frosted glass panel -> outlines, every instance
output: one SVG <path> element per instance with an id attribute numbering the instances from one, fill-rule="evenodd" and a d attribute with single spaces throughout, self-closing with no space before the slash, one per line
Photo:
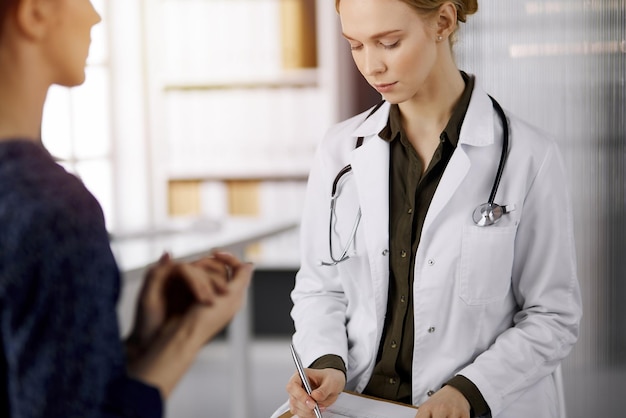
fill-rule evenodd
<path id="1" fill-rule="evenodd" d="M 483 0 L 479 4 L 480 10 L 461 29 L 455 50 L 459 67 L 477 75 L 477 82 L 500 101 L 503 106 L 553 135 L 559 143 L 569 172 L 575 215 L 575 228 L 580 280 L 585 308 L 579 343 L 563 366 L 569 418 L 596 416 L 621 417 L 621 399 L 626 392 L 626 312 L 626 261 L 624 250 L 626 246 L 626 151 L 624 144 L 626 137 L 626 2 L 622 0 L 587 1 L 577 0 L 553 1 Z"/>

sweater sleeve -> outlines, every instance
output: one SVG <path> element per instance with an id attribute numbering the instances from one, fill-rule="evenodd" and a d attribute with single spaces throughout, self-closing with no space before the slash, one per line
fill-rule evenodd
<path id="1" fill-rule="evenodd" d="M 161 395 L 158 389 L 148 386 L 141 382 L 125 377 L 121 377 L 118 381 L 114 381 L 110 386 L 106 399 L 106 404 L 104 408 L 104 418 L 130 417 L 137 418 L 154 418 L 163 416 L 163 405 Z"/>
<path id="2" fill-rule="evenodd" d="M 28 208 L 9 229 L 12 243 L 3 254 L 2 280 L 8 284 L 0 294 L 0 330 L 5 358 L 6 412 L 2 416 L 28 418 L 121 417 L 154 418 L 162 416 L 162 400 L 158 390 L 128 378 L 117 319 L 116 306 L 119 290 L 119 272 L 110 248 L 101 210 L 94 198 L 83 189 L 75 193 L 61 191 L 70 197 Z"/>

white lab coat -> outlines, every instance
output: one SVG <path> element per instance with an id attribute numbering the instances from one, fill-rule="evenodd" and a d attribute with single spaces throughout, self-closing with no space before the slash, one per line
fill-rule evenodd
<path id="1" fill-rule="evenodd" d="M 413 403 L 418 406 L 455 374 L 462 374 L 479 387 L 495 418 L 565 417 L 558 366 L 576 341 L 582 309 L 576 267 L 571 207 L 564 167 L 556 144 L 541 132 L 507 112 L 510 126 L 509 153 L 495 203 L 517 206 L 494 226 L 477 227 L 471 217 L 476 206 L 487 201 L 495 176 L 502 145 L 502 125 L 487 94 L 476 85 L 461 129 L 459 142 L 440 181 L 426 217 L 415 262 L 414 299 Z M 346 390 L 363 391 L 372 374 L 386 315 L 389 277 L 389 202 L 389 145 L 377 136 L 388 120 L 388 103 L 368 118 L 366 112 L 333 126 L 320 144 L 309 179 L 301 232 L 302 263 L 292 294 L 294 305 L 292 312 L 296 330 L 293 339 L 305 365 L 326 354 L 340 355 L 348 367 Z M 334 254 L 338 256 L 349 238 L 358 208 L 363 212 L 349 259 L 334 266 L 318 266 L 319 260 L 329 261 L 329 204 L 332 180 L 344 165 L 351 164 L 353 173 L 346 175 L 337 204 L 337 221 L 333 229 Z M 364 136 L 363 145 L 355 150 L 355 143 L 358 136 Z"/>

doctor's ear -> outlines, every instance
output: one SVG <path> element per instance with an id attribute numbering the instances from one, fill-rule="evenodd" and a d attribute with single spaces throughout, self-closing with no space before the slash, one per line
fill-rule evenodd
<path id="1" fill-rule="evenodd" d="M 456 7 L 453 3 L 448 1 L 441 5 L 437 12 L 436 19 L 436 36 L 438 41 L 449 38 L 456 31 L 457 25 L 457 11 Z"/>
<path id="2" fill-rule="evenodd" d="M 54 9 L 58 7 L 53 0 L 17 0 L 17 5 L 14 14 L 16 21 L 16 28 L 22 35 L 31 40 L 35 40 L 42 39 L 46 35 L 54 13 Z"/>

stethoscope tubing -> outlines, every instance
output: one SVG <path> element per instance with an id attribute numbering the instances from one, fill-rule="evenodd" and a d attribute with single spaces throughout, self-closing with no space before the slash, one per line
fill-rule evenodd
<path id="1" fill-rule="evenodd" d="M 500 117 L 503 127 L 503 141 L 500 160 L 492 188 L 489 196 L 488 203 L 491 205 L 493 205 L 496 196 L 500 181 L 502 176 L 508 153 L 509 141 L 509 128 L 507 119 L 505 113 L 500 105 L 493 97 L 489 96 L 492 102 L 494 108 Z"/>
<path id="2" fill-rule="evenodd" d="M 509 141 L 509 127 L 505 112 L 497 101 L 490 95 L 493 106 L 502 122 L 503 134 L 503 140 L 500 159 L 488 201 L 486 204 L 479 205 L 476 210 L 480 212 L 478 216 L 479 220 L 475 218 L 474 220 L 478 226 L 487 226 L 492 225 L 498 221 L 502 214 L 508 213 L 507 206 L 501 206 L 494 203 L 508 155 Z M 331 194 L 330 209 L 331 213 L 329 221 L 329 246 L 331 262 L 320 261 L 319 264 L 325 266 L 331 266 L 336 265 L 349 258 L 348 253 L 350 247 L 355 239 L 357 229 L 360 222 L 361 214 L 360 207 L 353 226 L 349 241 L 344 248 L 339 258 L 335 258 L 332 251 L 332 222 L 333 216 L 339 181 L 348 173 L 353 169 L 349 163 L 338 172 L 332 184 Z M 384 101 L 377 105 L 367 117 L 371 116 L 382 104 Z M 357 149 L 363 142 L 363 138 L 359 137 L 356 145 Z M 496 210 L 498 210 L 497 216 L 494 217 Z M 514 210 L 514 206 L 510 210 Z"/>
<path id="3" fill-rule="evenodd" d="M 339 181 L 340 181 L 343 176 L 352 170 L 352 168 L 350 164 L 348 164 L 339 171 L 334 180 L 332 185 L 331 196 L 331 202 L 335 202 L 334 201 L 337 196 L 337 194 L 336 194 Z"/>

